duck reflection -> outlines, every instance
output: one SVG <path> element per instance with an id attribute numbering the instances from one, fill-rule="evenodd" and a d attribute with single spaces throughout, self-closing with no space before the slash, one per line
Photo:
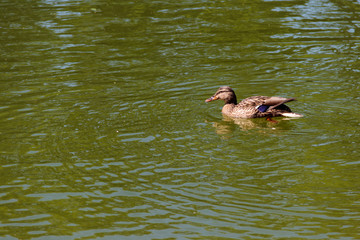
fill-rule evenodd
<path id="1" fill-rule="evenodd" d="M 283 118 L 277 119 L 273 121 L 268 121 L 262 118 L 262 119 L 257 118 L 255 119 L 233 118 L 223 115 L 223 119 L 220 121 L 214 121 L 213 126 L 217 134 L 223 136 L 228 136 L 238 129 L 246 132 L 252 130 L 259 130 L 262 132 L 267 132 L 267 130 L 277 131 L 280 130 L 287 130 L 291 129 L 290 122 L 288 118 Z"/>

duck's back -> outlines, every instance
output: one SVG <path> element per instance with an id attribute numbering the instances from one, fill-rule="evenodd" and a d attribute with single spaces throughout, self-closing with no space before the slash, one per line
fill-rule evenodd
<path id="1" fill-rule="evenodd" d="M 236 104 L 241 108 L 247 108 L 256 107 L 262 104 L 268 99 L 270 99 L 270 97 L 266 96 L 254 96 L 243 99 L 240 103 Z"/>
<path id="2" fill-rule="evenodd" d="M 256 108 L 261 105 L 268 99 L 271 97 L 263 96 L 253 96 L 244 99 L 234 107 L 231 114 L 233 117 L 244 118 L 249 118 L 264 117 L 270 115 L 272 114 L 270 113 L 265 112 L 261 112 Z"/>

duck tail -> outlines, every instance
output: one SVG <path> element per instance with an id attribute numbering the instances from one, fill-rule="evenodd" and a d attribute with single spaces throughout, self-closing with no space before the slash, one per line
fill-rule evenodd
<path id="1" fill-rule="evenodd" d="M 297 113 L 291 112 L 284 112 L 286 113 L 281 113 L 282 116 L 286 117 L 299 118 L 304 116 L 302 115 Z"/>

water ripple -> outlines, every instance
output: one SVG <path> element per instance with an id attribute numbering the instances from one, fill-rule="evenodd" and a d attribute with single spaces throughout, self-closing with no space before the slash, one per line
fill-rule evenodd
<path id="1" fill-rule="evenodd" d="M 123 1 L 119 4 L 100 1 L 97 5 L 75 1 L 32 3 L 22 3 L 21 8 L 9 1 L 2 2 L 3 13 L 0 27 L 4 32 L 0 39 L 4 46 L 1 54 L 2 66 L 0 121 L 1 145 L 0 225 L 3 230 L 0 237 L 22 239 L 82 238 L 151 239 L 337 239 L 358 239 L 359 194 L 358 147 L 359 115 L 356 104 L 359 100 L 358 91 L 359 19 L 353 11 L 359 8 L 359 3 L 351 2 L 309 0 L 304 2 L 255 1 L 240 5 L 229 2 L 184 1 L 180 3 Z M 203 103 L 220 85 L 232 85 L 239 99 L 258 94 L 297 97 L 298 101 L 290 104 L 293 110 L 305 114 L 304 118 L 293 120 L 279 118 L 276 124 L 261 119 L 227 119 L 221 115 L 222 102 Z"/>

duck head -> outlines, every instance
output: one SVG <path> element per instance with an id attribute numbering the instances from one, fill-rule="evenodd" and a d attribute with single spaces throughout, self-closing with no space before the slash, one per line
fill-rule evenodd
<path id="1" fill-rule="evenodd" d="M 224 87 L 220 87 L 213 96 L 205 100 L 205 102 L 209 102 L 220 99 L 220 100 L 224 100 L 225 104 L 237 104 L 237 101 L 235 93 L 232 88 L 231 88 L 228 86 L 222 86 Z"/>

